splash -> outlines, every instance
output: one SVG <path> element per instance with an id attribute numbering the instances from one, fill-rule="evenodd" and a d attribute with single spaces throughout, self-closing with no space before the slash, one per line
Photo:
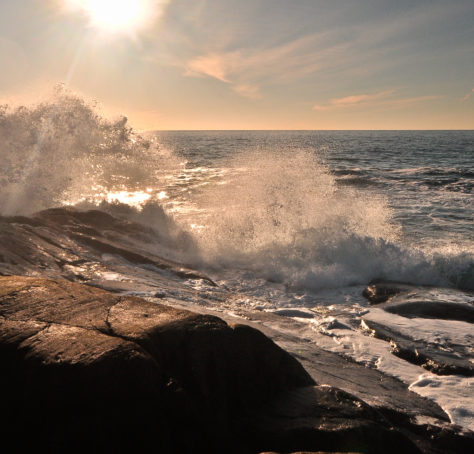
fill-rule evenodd
<path id="1" fill-rule="evenodd" d="M 124 118 L 113 121 L 102 118 L 95 105 L 59 88 L 50 100 L 33 107 L 0 107 L 0 215 L 25 214 L 67 204 L 87 208 L 97 208 L 152 226 L 157 232 L 157 242 L 166 247 L 182 262 L 221 268 L 250 271 L 255 275 L 293 287 L 314 290 L 366 283 L 375 277 L 421 284 L 454 286 L 466 289 L 474 289 L 474 261 L 472 251 L 460 250 L 455 253 L 423 250 L 403 238 L 400 227 L 394 221 L 389 202 L 375 192 L 340 184 L 314 150 L 299 150 L 254 148 L 249 153 L 233 150 L 234 157 L 228 161 L 199 150 L 203 155 L 198 164 L 185 168 L 181 159 L 159 146 L 152 137 L 136 134 Z M 134 205 L 140 209 L 131 209 L 126 205 Z"/>
<path id="2" fill-rule="evenodd" d="M 393 222 L 393 216 L 387 200 L 368 192 L 337 185 L 335 178 L 315 154 L 306 151 L 290 152 L 275 150 L 242 155 L 227 165 L 236 171 L 229 173 L 234 176 L 223 185 L 215 186 L 202 195 L 198 202 L 207 214 L 203 228 L 195 234 L 205 260 L 213 265 L 249 270 L 271 281 L 283 283 L 290 287 L 314 290 L 352 285 L 365 284 L 375 277 L 429 285 L 453 285 L 472 289 L 472 280 L 468 276 L 472 258 L 465 253 L 454 257 L 431 254 L 414 246 L 408 247 L 401 242 L 401 228 Z"/>
<path id="3" fill-rule="evenodd" d="M 59 87 L 50 100 L 33 107 L 10 108 L 7 104 L 0 107 L 0 133 L 2 165 L 0 171 L 0 214 L 29 214 L 35 211 L 67 203 L 72 204 L 88 198 L 99 200 L 108 198 L 110 193 L 138 192 L 149 186 L 155 187 L 162 172 L 178 164 L 169 154 L 158 148 L 156 144 L 134 132 L 124 116 L 112 122 L 100 116 L 95 105 Z"/>

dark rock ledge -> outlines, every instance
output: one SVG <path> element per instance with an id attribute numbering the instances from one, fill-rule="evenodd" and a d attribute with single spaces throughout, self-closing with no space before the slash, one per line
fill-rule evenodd
<path id="1" fill-rule="evenodd" d="M 318 386 L 296 360 L 257 330 L 243 325 L 230 326 L 218 318 L 151 303 L 135 297 L 121 297 L 96 288 L 61 280 L 6 276 L 0 278 L 0 348 L 2 360 L 1 379 L 3 421 L 0 434 L 3 452 L 26 452 L 40 449 L 47 452 L 89 452 L 113 453 L 128 452 L 186 453 L 213 452 L 240 453 L 312 451 L 333 451 L 370 453 L 473 452 L 472 438 L 437 429 L 396 427 L 378 411 L 346 392 L 327 386 Z"/>

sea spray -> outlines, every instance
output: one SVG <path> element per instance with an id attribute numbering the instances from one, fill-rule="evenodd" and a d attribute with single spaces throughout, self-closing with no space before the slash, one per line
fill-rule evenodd
<path id="1" fill-rule="evenodd" d="M 364 284 L 375 278 L 391 279 L 425 285 L 451 285 L 472 289 L 472 278 L 466 277 L 472 267 L 472 256 L 465 254 L 442 256 L 401 243 L 401 227 L 393 221 L 392 211 L 386 198 L 338 184 L 328 168 L 314 152 L 275 150 L 253 151 L 230 160 L 224 165 L 234 170 L 224 184 L 211 185 L 198 195 L 195 201 L 206 213 L 202 220 L 203 228 L 194 233 L 205 261 L 210 264 L 253 271 L 258 276 L 284 284 L 291 288 L 314 290 Z"/>
<path id="2" fill-rule="evenodd" d="M 72 203 L 89 198 L 100 200 L 113 192 L 143 190 L 149 186 L 157 186 L 157 180 L 162 172 L 178 164 L 168 153 L 158 148 L 154 142 L 136 134 L 128 124 L 126 116 L 113 121 L 103 118 L 94 103 L 89 103 L 60 87 L 49 100 L 32 107 L 11 108 L 6 105 L 0 107 L 0 151 L 2 164 L 0 168 L 0 214 L 25 214 L 66 203 Z"/>
<path id="3" fill-rule="evenodd" d="M 405 234 L 394 218 L 389 193 L 341 184 L 327 164 L 329 156 L 320 154 L 314 146 L 299 147 L 274 140 L 245 152 L 239 144 L 242 137 L 235 133 L 230 141 L 222 134 L 192 146 L 191 162 L 186 165 L 186 157 L 169 151 L 154 134 L 141 135 L 134 132 L 124 117 L 111 121 L 101 116 L 96 106 L 63 89 L 58 89 L 51 99 L 35 106 L 14 108 L 3 106 L 0 110 L 0 215 L 29 214 L 42 209 L 68 204 L 84 209 L 96 208 L 152 226 L 156 231 L 157 247 L 166 247 L 177 260 L 217 269 L 221 268 L 247 270 L 257 276 L 282 283 L 291 288 L 314 290 L 366 283 L 374 278 L 399 280 L 418 284 L 445 285 L 468 289 L 474 289 L 473 250 L 441 251 L 419 246 Z M 248 132 L 249 144 L 258 136 Z M 121 202 L 137 205 L 134 209 L 126 208 Z"/>

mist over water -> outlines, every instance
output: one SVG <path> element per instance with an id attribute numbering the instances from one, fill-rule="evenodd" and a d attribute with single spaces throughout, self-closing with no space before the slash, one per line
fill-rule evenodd
<path id="1" fill-rule="evenodd" d="M 83 209 L 93 207 L 152 226 L 157 230 L 157 242 L 174 248 L 177 259 L 200 266 L 252 271 L 256 276 L 286 284 L 290 288 L 313 290 L 365 284 L 373 278 L 392 279 L 415 283 L 473 288 L 473 236 L 469 218 L 469 198 L 473 175 L 468 155 L 464 162 L 444 159 L 438 166 L 431 165 L 432 155 L 440 156 L 439 141 L 453 140 L 442 136 L 407 136 L 402 133 L 369 137 L 356 133 L 266 133 L 249 132 L 136 134 L 124 118 L 113 121 L 101 117 L 95 106 L 64 90 L 57 90 L 53 98 L 37 106 L 14 108 L 3 106 L 0 111 L 1 168 L 0 173 L 0 213 L 4 215 L 29 214 L 49 207 L 71 204 Z M 465 151 L 468 140 L 462 136 L 450 145 Z M 404 147 L 418 146 L 411 155 L 404 154 Z"/>

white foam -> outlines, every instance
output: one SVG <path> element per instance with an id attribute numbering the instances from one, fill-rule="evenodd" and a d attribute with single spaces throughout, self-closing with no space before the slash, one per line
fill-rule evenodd
<path id="1" fill-rule="evenodd" d="M 470 429 L 474 431 L 474 377 L 448 376 L 438 376 L 428 373 L 424 373 L 419 375 L 415 381 L 410 385 L 409 389 L 423 396 L 431 399 L 438 403 L 443 408 L 450 418 L 451 422 Z"/>
<path id="2" fill-rule="evenodd" d="M 192 232 L 202 251 L 202 256 L 207 263 L 250 270 L 267 279 L 284 283 L 294 288 L 315 290 L 365 284 L 375 277 L 427 285 L 458 285 L 464 288 L 474 288 L 473 253 L 464 251 L 439 254 L 405 245 L 400 239 L 400 227 L 393 221 L 392 212 L 386 200 L 375 194 L 337 186 L 334 177 L 313 152 L 288 152 L 279 149 L 273 153 L 263 152 L 240 155 L 224 165 L 234 170 L 227 173 L 227 185 L 212 185 L 192 201 L 202 209 L 203 215 L 198 222 L 203 227 Z M 188 223 L 196 223 L 195 212 Z"/>
<path id="3" fill-rule="evenodd" d="M 379 308 L 372 308 L 368 313 L 364 315 L 364 319 L 370 320 L 391 328 L 409 338 L 415 340 L 419 340 L 438 345 L 449 349 L 452 343 L 470 350 L 474 344 L 474 324 L 460 321 L 435 319 L 417 318 L 408 318 L 389 313 Z"/>
<path id="4" fill-rule="evenodd" d="M 303 318 L 298 319 L 316 332 L 318 335 L 312 336 L 306 332 L 299 334 L 312 339 L 319 346 L 330 351 L 348 356 L 360 363 L 377 369 L 387 374 L 397 378 L 409 385 L 409 389 L 423 396 L 431 399 L 443 408 L 450 418 L 451 422 L 469 429 L 474 430 L 474 381 L 474 377 L 450 376 L 438 376 L 391 354 L 391 348 L 388 342 L 365 335 L 359 330 L 350 329 L 351 324 L 349 318 L 328 316 L 321 319 L 310 320 Z M 392 314 L 386 313 L 383 322 L 391 318 Z M 460 326 L 455 324 L 450 331 L 454 335 L 455 330 Z M 428 327 L 424 331 L 430 338 L 430 328 Z M 422 325 L 425 320 L 419 320 L 418 326 Z M 459 338 L 463 338 L 462 333 L 458 333 Z M 378 316 L 377 321 L 381 322 L 382 318 Z M 417 335 L 415 331 L 411 333 Z"/>

